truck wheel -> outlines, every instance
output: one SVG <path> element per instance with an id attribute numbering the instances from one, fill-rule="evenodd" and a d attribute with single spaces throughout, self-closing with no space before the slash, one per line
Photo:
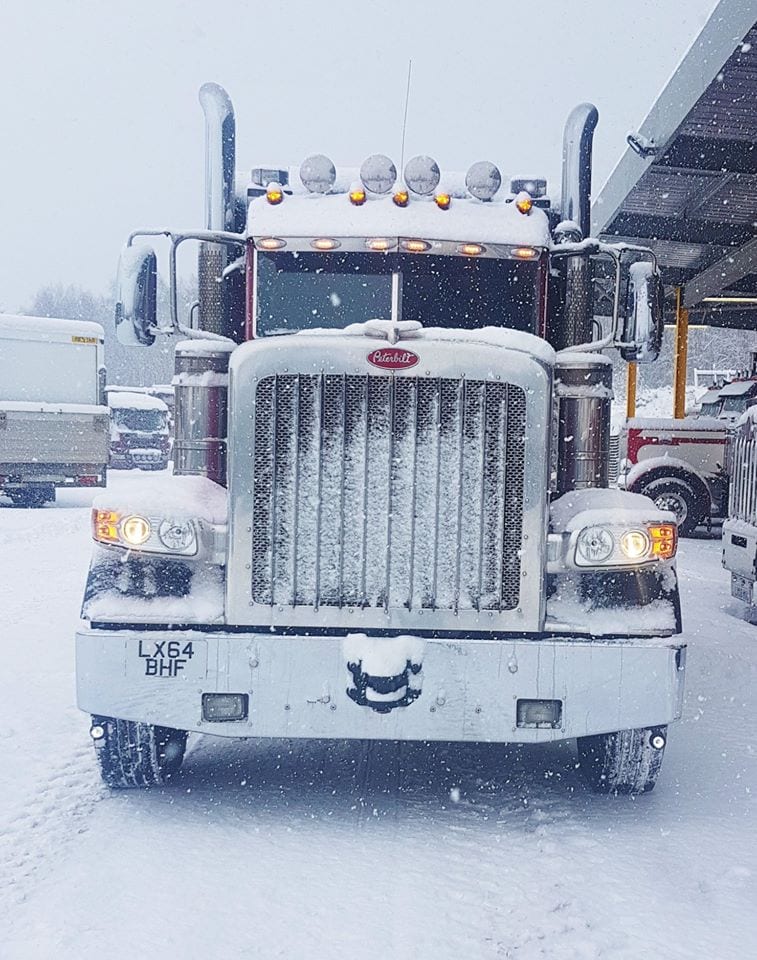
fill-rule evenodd
<path id="1" fill-rule="evenodd" d="M 658 478 L 641 487 L 638 492 L 652 499 L 658 508 L 675 514 L 678 523 L 679 535 L 683 537 L 691 536 L 699 524 L 703 522 L 706 512 L 692 487 L 683 480 L 674 478 Z"/>
<path id="2" fill-rule="evenodd" d="M 92 732 L 102 780 L 110 787 L 119 789 L 164 784 L 180 769 L 184 757 L 187 735 L 184 731 L 137 722 L 105 717 L 92 716 Z"/>
<path id="3" fill-rule="evenodd" d="M 577 744 L 581 773 L 595 792 L 607 794 L 638 794 L 651 791 L 655 785 L 662 763 L 667 736 L 667 726 L 634 729 L 578 738 Z"/>
<path id="4" fill-rule="evenodd" d="M 43 506 L 48 502 L 55 501 L 55 487 L 51 484 L 36 484 L 23 487 L 12 488 L 5 491 L 6 495 L 10 498 L 14 506 L 22 508 L 38 508 Z"/>

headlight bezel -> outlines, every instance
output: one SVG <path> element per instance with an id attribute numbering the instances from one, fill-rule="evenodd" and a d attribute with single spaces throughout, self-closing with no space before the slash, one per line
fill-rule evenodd
<path id="1" fill-rule="evenodd" d="M 649 521 L 641 523 L 599 523 L 587 525 L 570 533 L 565 558 L 577 570 L 634 569 L 655 563 L 672 561 L 676 557 L 678 536 L 676 524 L 666 521 L 656 522 Z M 599 531 L 614 541 L 612 549 L 603 560 L 587 560 L 580 547 L 592 534 L 596 536 Z M 635 537 L 643 540 L 646 550 L 631 555 L 624 543 Z"/>
<path id="2" fill-rule="evenodd" d="M 105 546 L 129 551 L 134 553 L 182 557 L 196 557 L 199 553 L 201 534 L 199 521 L 193 518 L 177 516 L 154 516 L 134 511 L 125 512 L 92 508 L 92 536 L 96 542 Z M 184 547 L 172 547 L 165 543 L 161 533 L 167 524 L 183 527 L 192 533 Z M 148 532 L 144 540 L 137 542 L 125 536 L 124 529 L 129 525 L 138 527 L 139 523 L 145 524 Z"/>

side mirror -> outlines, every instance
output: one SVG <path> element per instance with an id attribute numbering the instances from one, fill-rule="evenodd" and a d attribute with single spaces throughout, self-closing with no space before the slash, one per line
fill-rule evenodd
<path id="1" fill-rule="evenodd" d="M 119 262 L 117 286 L 117 300 L 115 313 L 116 333 L 120 343 L 131 346 L 151 346 L 155 341 L 154 329 L 157 322 L 157 258 L 154 250 L 147 245 L 126 246 L 122 251 Z"/>
<path id="2" fill-rule="evenodd" d="M 627 275 L 627 290 L 621 326 L 621 334 L 619 347 L 621 356 L 627 362 L 650 362 L 656 360 L 661 350 L 664 321 L 664 292 L 661 276 L 650 261 L 637 261 L 630 265 Z"/>

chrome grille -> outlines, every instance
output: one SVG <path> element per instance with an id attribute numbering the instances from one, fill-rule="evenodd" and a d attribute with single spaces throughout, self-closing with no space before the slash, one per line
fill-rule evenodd
<path id="1" fill-rule="evenodd" d="M 726 467 L 730 475 L 728 518 L 741 520 L 753 524 L 757 524 L 757 431 L 754 422 L 750 421 L 738 427 L 729 439 L 727 447 L 727 460 Z"/>
<path id="2" fill-rule="evenodd" d="M 620 438 L 619 434 L 611 434 L 609 441 L 609 453 L 608 476 L 609 485 L 616 485 L 619 473 L 620 449 Z"/>
<path id="3" fill-rule="evenodd" d="M 521 387 L 497 382 L 401 377 L 287 374 L 261 378 L 255 390 L 251 599 L 255 604 L 305 606 L 507 611 L 518 606 L 521 572 L 526 401 Z"/>

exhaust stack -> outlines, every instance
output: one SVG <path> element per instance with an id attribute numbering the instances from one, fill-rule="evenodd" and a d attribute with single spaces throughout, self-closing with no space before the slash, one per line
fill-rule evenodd
<path id="1" fill-rule="evenodd" d="M 234 195 L 235 161 L 235 121 L 232 103 L 226 91 L 217 83 L 206 83 L 199 90 L 199 99 L 205 118 L 205 226 L 207 230 L 233 232 L 235 226 Z M 227 246 L 210 243 L 201 243 L 198 260 L 199 324 L 202 329 L 225 336 L 232 336 L 228 304 L 228 289 L 220 279 L 229 259 Z"/>
<path id="2" fill-rule="evenodd" d="M 562 193 L 562 227 L 558 228 L 560 240 L 570 242 L 583 240 L 590 234 L 590 214 L 593 136 L 598 120 L 598 110 L 593 104 L 583 103 L 574 108 L 566 121 L 563 142 Z M 567 261 L 565 282 L 566 302 L 564 329 L 559 332 L 557 346 L 565 348 L 590 341 L 592 337 L 593 306 L 589 256 L 574 256 Z"/>
<path id="3" fill-rule="evenodd" d="M 562 221 L 575 221 L 581 232 L 581 239 L 588 237 L 590 232 L 590 207 L 591 195 L 593 135 L 598 122 L 598 110 L 593 104 L 584 103 L 576 106 L 571 112 L 565 124 L 563 144 L 562 187 Z"/>

